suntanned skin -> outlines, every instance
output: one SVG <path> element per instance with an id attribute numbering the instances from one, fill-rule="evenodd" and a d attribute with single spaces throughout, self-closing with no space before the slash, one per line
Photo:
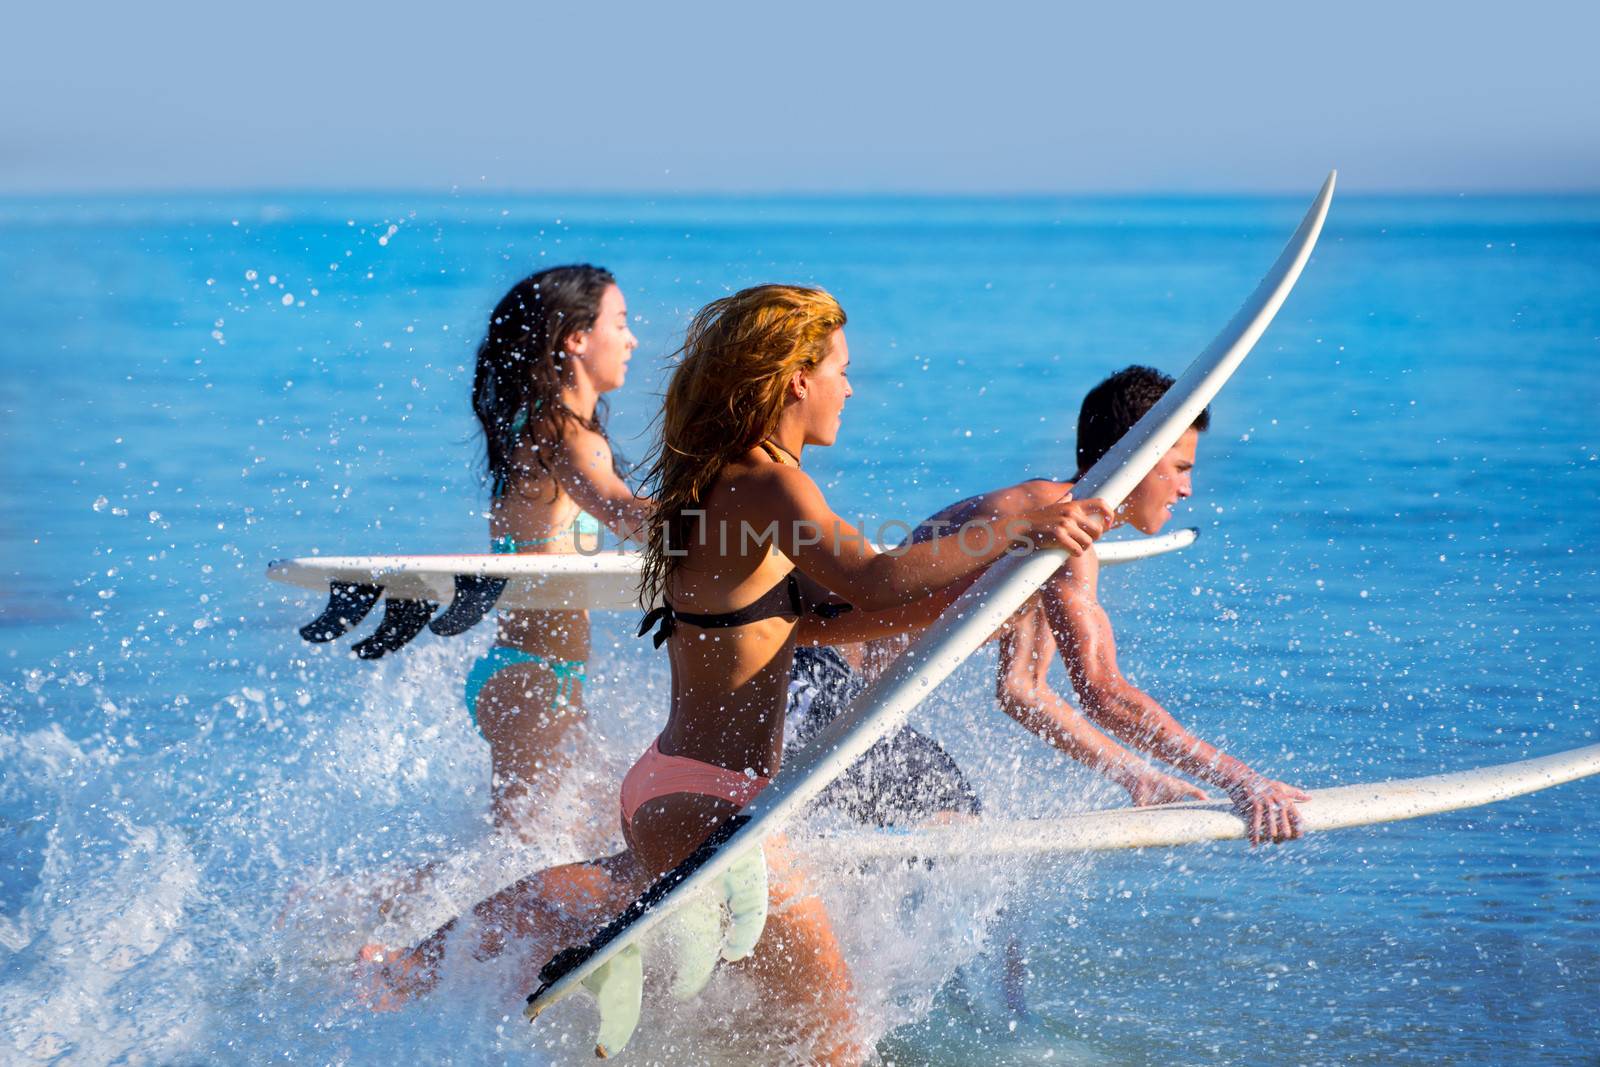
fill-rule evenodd
<path id="1" fill-rule="evenodd" d="M 827 627 L 842 640 L 863 640 L 929 621 L 948 603 L 952 583 L 980 572 L 1022 537 L 1063 546 L 1076 555 L 1085 551 L 1111 516 L 1103 504 L 1056 499 L 980 525 L 988 527 L 988 549 L 982 555 L 928 542 L 894 554 L 878 553 L 856 528 L 833 512 L 812 479 L 801 470 L 775 461 L 761 449 L 754 449 L 741 461 L 730 465 L 705 496 L 705 544 L 693 543 L 675 572 L 667 597 L 678 610 L 694 613 L 724 612 L 749 604 L 795 570 L 854 607 Z M 771 619 L 731 629 L 702 631 L 684 622 L 684 639 L 669 644 L 673 673 L 672 712 L 660 743 L 661 751 L 770 777 L 781 760 L 782 725 L 795 633 L 816 623 Z M 849 386 L 843 372 L 848 356 L 841 331 L 836 337 L 836 351 L 799 385 L 806 401 L 787 408 L 773 440 L 797 457 L 807 444 L 831 445 Z M 743 528 L 777 531 L 772 549 L 738 535 Z M 727 551 L 723 553 L 718 531 L 728 529 Z M 752 715 L 730 714 L 730 709 L 751 709 Z"/>
<path id="2" fill-rule="evenodd" d="M 527 473 L 513 480 L 490 513 L 490 538 L 509 536 L 518 541 L 552 540 L 520 549 L 528 554 L 565 554 L 584 548 L 572 526 L 580 509 L 589 512 L 623 538 L 635 537 L 649 520 L 649 502 L 635 495 L 613 469 L 611 445 L 601 433 L 568 422 L 559 441 L 522 441 L 514 458 L 514 470 Z M 574 685 L 569 704 L 558 705 L 559 682 L 547 668 L 526 663 L 501 669 L 483 686 L 478 705 L 478 724 L 491 749 L 491 809 L 497 826 L 532 832 L 531 801 L 551 791 L 567 767 L 557 753 L 561 741 L 582 714 L 581 684 Z M 623 386 L 630 357 L 638 342 L 629 328 L 626 302 L 618 286 L 610 285 L 601 297 L 594 326 L 567 339 L 567 369 L 559 401 L 582 418 L 593 419 L 600 396 Z M 548 658 L 587 661 L 590 650 L 587 611 L 519 610 L 500 614 L 497 643 Z M 552 460 L 548 475 L 532 453 L 536 445 Z"/>
<path id="3" fill-rule="evenodd" d="M 890 555 L 876 552 L 856 529 L 834 513 L 810 477 L 756 447 L 723 471 L 704 499 L 706 538 L 692 542 L 672 578 L 667 598 L 678 609 L 693 613 L 727 612 L 747 605 L 795 570 L 855 607 L 827 627 L 829 641 L 866 641 L 930 623 L 977 573 L 1017 543 L 1062 548 L 1074 556 L 1084 554 L 1113 518 L 1102 501 L 1057 500 L 979 525 L 987 528 L 989 552 L 976 554 L 930 543 Z M 661 752 L 769 777 L 778 771 L 790 668 L 796 640 L 818 632 L 815 617 L 796 621 L 773 618 L 734 628 L 703 630 L 681 621 L 668 647 L 672 669 L 670 716 L 658 742 Z M 528 957 L 535 973 L 554 950 L 580 939 L 641 889 L 640 874 L 649 879 L 677 865 L 738 807 L 700 794 L 669 794 L 640 805 L 625 833 L 634 862 L 616 870 L 580 863 L 539 873 L 478 906 L 480 954 L 493 954 L 509 937 L 528 937 L 537 946 Z M 849 974 L 823 909 L 788 862 L 780 841 L 768 839 L 769 889 L 772 905 L 765 932 L 745 967 L 788 1010 L 789 1021 L 820 1063 L 856 1063 L 867 1053 L 856 1042 Z M 834 332 L 826 359 L 794 376 L 772 442 L 798 458 L 807 446 L 833 444 L 849 389 L 848 350 L 842 330 Z M 389 1007 L 432 986 L 448 926 L 411 951 L 394 956 L 373 945 L 362 958 L 379 965 L 380 1007 Z M 757 531 L 775 527 L 776 542 L 765 546 L 738 534 L 745 523 Z M 726 552 L 717 530 L 730 529 Z"/>
<path id="4" fill-rule="evenodd" d="M 1112 518 L 1102 502 L 1057 501 L 989 524 L 990 552 L 978 555 L 925 543 L 893 555 L 878 553 L 855 528 L 833 512 L 811 477 L 756 448 L 725 470 L 703 499 L 707 536 L 691 545 L 672 577 L 667 599 L 678 609 L 694 613 L 729 612 L 750 603 L 794 569 L 855 607 L 833 629 L 846 640 L 865 640 L 931 620 L 950 601 L 952 584 L 976 574 L 1020 538 L 1082 554 Z M 670 717 L 658 741 L 660 751 L 770 778 L 779 768 L 792 651 L 804 621 L 774 618 L 730 629 L 702 630 L 681 622 L 669 648 L 673 675 Z M 856 1044 L 849 974 L 824 912 L 794 874 L 775 864 L 772 897 L 791 902 L 772 913 L 749 966 L 780 1004 L 814 1007 L 803 1019 L 804 1035 L 820 1063 L 857 1062 L 866 1051 Z M 626 830 L 627 843 L 648 871 L 665 872 L 686 858 L 714 828 L 739 810 L 733 803 L 698 794 L 669 794 L 641 805 Z M 827 446 L 835 441 L 849 388 L 847 347 L 842 329 L 832 336 L 829 355 L 816 367 L 796 375 L 772 441 L 797 458 L 808 445 Z M 776 524 L 775 547 L 760 548 L 737 535 L 744 523 L 759 531 Z M 731 530 L 726 553 L 718 534 Z"/>
<path id="5" fill-rule="evenodd" d="M 1190 733 L 1157 701 L 1127 680 L 1118 668 L 1112 624 L 1098 598 L 1099 561 L 1093 551 L 1074 556 L 1039 589 L 996 635 L 1000 652 L 995 694 L 1003 710 L 1054 747 L 1119 782 L 1137 806 L 1205 797 L 1195 786 L 1155 770 L 1128 748 L 1154 756 L 1184 772 L 1224 790 L 1247 825 L 1251 844 L 1288 840 L 1300 836 L 1299 802 L 1308 798 L 1301 790 L 1266 777 Z M 1154 535 L 1171 517 L 1174 505 L 1190 496 L 1199 432 L 1190 428 L 1118 507 L 1116 521 Z M 1074 483 L 1037 479 L 958 502 L 930 517 L 913 537 L 927 539 L 940 529 L 957 527 L 976 518 L 993 521 L 1024 513 L 1071 493 Z M 1055 653 L 1059 652 L 1082 707 L 1081 713 L 1050 687 L 1047 675 Z M 881 647 L 869 659 L 879 666 L 888 658 Z"/>
<path id="6" fill-rule="evenodd" d="M 566 554 L 591 546 L 581 545 L 573 523 L 580 509 L 593 515 L 622 538 L 640 540 L 650 517 L 650 500 L 638 497 L 614 470 L 612 448 L 603 434 L 568 422 L 558 442 L 521 440 L 512 465 L 520 474 L 494 504 L 488 521 L 491 539 L 508 535 L 517 541 L 548 541 L 518 549 L 521 554 Z M 489 744 L 491 760 L 491 811 L 497 828 L 531 834 L 537 826 L 530 810 L 535 799 L 549 793 L 567 767 L 557 755 L 559 743 L 582 714 L 582 684 L 575 684 L 567 705 L 557 705 L 558 681 L 547 668 L 529 664 L 502 668 L 482 688 L 478 702 L 478 725 Z M 510 936 L 555 943 L 552 953 L 589 917 L 610 918 L 614 896 L 640 891 L 649 881 L 628 851 L 595 862 L 564 865 L 525 878 L 474 907 L 480 931 L 478 955 L 495 956 Z M 622 387 L 637 340 L 630 328 L 625 298 L 618 286 L 609 285 L 601 297 L 593 326 L 568 338 L 560 402 L 583 419 L 592 420 L 601 396 Z M 590 649 L 587 611 L 517 610 L 500 613 L 496 642 L 551 659 L 587 660 Z M 360 959 L 375 967 L 372 1007 L 388 1011 L 433 985 L 453 920 L 413 950 L 399 954 L 377 944 L 361 949 Z M 414 891 L 432 869 L 426 867 L 385 892 L 378 910 L 386 912 L 397 892 Z M 551 461 L 548 474 L 532 453 L 537 444 Z"/>

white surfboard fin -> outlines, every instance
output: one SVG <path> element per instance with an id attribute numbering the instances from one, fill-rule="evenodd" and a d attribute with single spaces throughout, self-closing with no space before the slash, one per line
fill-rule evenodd
<path id="1" fill-rule="evenodd" d="M 643 979 L 641 951 L 637 945 L 630 945 L 584 979 L 581 984 L 595 996 L 600 1016 L 600 1024 L 596 1038 L 596 1057 L 606 1058 L 619 1052 L 626 1046 L 637 1026 L 641 1012 Z"/>
<path id="2" fill-rule="evenodd" d="M 635 1031 L 641 1016 L 643 981 L 642 954 L 639 945 L 635 944 L 625 948 L 581 980 L 580 985 L 594 996 L 600 1017 L 596 1038 L 595 1051 L 597 1058 L 608 1058 L 623 1050 Z M 530 1006 L 523 1012 L 530 1022 L 546 1008 L 565 999 L 565 994 L 541 1005 L 536 1009 Z"/>
<path id="3" fill-rule="evenodd" d="M 723 941 L 723 924 L 722 903 L 712 893 L 700 895 L 680 909 L 666 922 L 664 930 L 667 939 L 676 951 L 677 965 L 672 987 L 672 993 L 676 1000 L 685 1001 L 697 996 L 710 980 L 720 957 Z"/>
<path id="4" fill-rule="evenodd" d="M 665 933 L 676 952 L 677 964 L 672 990 L 675 999 L 688 1000 L 699 994 L 709 982 L 719 958 L 733 962 L 749 955 L 763 932 L 768 910 L 767 868 L 763 849 L 758 846 L 734 863 L 712 886 L 675 912 L 665 925 Z"/>
<path id="5" fill-rule="evenodd" d="M 732 864 L 722 879 L 730 916 L 728 936 L 722 950 L 722 957 L 731 962 L 743 959 L 751 953 L 763 932 L 768 912 L 767 868 L 764 850 L 758 845 Z"/>

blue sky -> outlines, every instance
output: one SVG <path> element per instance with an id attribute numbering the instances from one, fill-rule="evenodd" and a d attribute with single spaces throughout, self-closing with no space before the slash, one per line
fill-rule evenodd
<path id="1" fill-rule="evenodd" d="M 1104 4 L 1027 3 L 553 4 L 311 4 L 292 0 L 267 4 L 33 5 L 11 9 L 0 61 L 0 193 L 239 189 L 456 189 L 691 192 L 1001 192 L 1304 191 L 1337 165 L 1349 191 L 1600 190 L 1600 5 L 1572 3 Z"/>

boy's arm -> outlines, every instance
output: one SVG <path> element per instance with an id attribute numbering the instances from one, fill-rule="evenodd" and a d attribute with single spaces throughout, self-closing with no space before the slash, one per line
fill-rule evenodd
<path id="1" fill-rule="evenodd" d="M 1266 777 L 1187 731 L 1157 701 L 1130 683 L 1119 671 L 1111 622 L 1097 598 L 1098 560 L 1088 552 L 1059 570 L 1041 590 L 1042 607 L 1084 711 L 1094 722 L 1130 746 L 1149 753 L 1183 771 L 1227 791 L 1239 815 L 1246 820 L 1251 844 L 1300 836 L 1298 802 L 1307 798 L 1301 790 Z"/>
<path id="2" fill-rule="evenodd" d="M 996 694 L 1001 707 L 1023 726 L 1068 756 L 1109 777 L 1128 791 L 1135 806 L 1183 800 L 1204 799 L 1205 793 L 1192 785 L 1155 770 L 1094 727 L 1088 720 L 1050 687 L 1047 675 L 1055 653 L 1055 640 L 1039 602 L 1034 597 L 1001 632 Z"/>

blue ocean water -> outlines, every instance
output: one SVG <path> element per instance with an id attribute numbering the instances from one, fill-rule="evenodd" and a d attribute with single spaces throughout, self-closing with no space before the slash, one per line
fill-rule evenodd
<path id="1" fill-rule="evenodd" d="M 269 559 L 314 553 L 481 550 L 485 493 L 465 394 L 486 311 L 517 276 L 560 261 L 598 261 L 620 276 L 643 345 L 611 419 L 622 452 L 641 457 L 667 359 L 693 309 L 734 287 L 777 279 L 825 284 L 848 308 L 854 396 L 838 446 L 806 457 L 838 509 L 872 523 L 921 517 L 956 498 L 1035 474 L 1070 474 L 1077 400 L 1103 374 L 1135 360 L 1179 371 L 1251 290 L 1304 209 L 1299 199 L 633 199 L 243 195 L 227 198 L 0 201 L 0 895 L 0 1059 L 45 1063 L 366 1062 L 536 1062 L 586 1059 L 584 1008 L 526 1027 L 516 963 L 455 960 L 439 994 L 394 1016 L 368 1013 L 345 964 L 364 911 L 339 893 L 431 859 L 486 851 L 487 755 L 460 706 L 461 676 L 488 633 L 419 642 L 378 665 L 295 636 L 322 605 L 263 577 Z M 1600 198 L 1340 198 L 1298 291 L 1215 408 L 1182 523 L 1204 531 L 1187 552 L 1106 576 L 1124 670 L 1198 733 L 1263 770 L 1306 787 L 1407 776 L 1544 754 L 1596 741 L 1600 514 Z M 1225 845 L 823 883 L 857 973 L 866 1027 L 888 1063 L 1317 1063 L 1592 1062 L 1600 1055 L 1600 783 L 1589 780 L 1492 807 L 1253 851 Z M 665 670 L 621 616 L 597 616 L 590 762 L 560 799 L 550 836 L 510 862 L 533 866 L 593 849 L 583 825 L 610 827 L 616 779 L 663 720 Z M 1041 817 L 1121 802 L 1117 792 L 1047 751 L 996 710 L 982 652 L 917 717 L 976 774 L 993 814 Z M 700 1003 L 650 1016 L 631 1062 L 717 1062 L 745 1005 L 720 981 Z M 994 987 L 997 947 L 1010 940 L 1026 956 L 1028 1013 L 1011 1013 Z"/>

